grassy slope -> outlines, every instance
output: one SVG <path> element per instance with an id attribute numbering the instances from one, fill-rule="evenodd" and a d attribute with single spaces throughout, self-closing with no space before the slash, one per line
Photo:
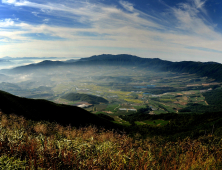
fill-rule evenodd
<path id="1" fill-rule="evenodd" d="M 29 121 L 14 115 L 7 116 L 1 113 L 0 116 L 0 156 L 0 165 L 1 169 L 40 169 L 44 170 L 49 169 L 55 170 L 98 169 L 104 169 L 111 170 L 124 169 L 128 170 L 135 169 L 141 170 L 148 169 L 158 170 L 167 169 L 183 170 L 200 169 L 222 169 L 222 159 L 221 137 L 209 135 L 200 137 L 195 140 L 188 138 L 174 142 L 165 141 L 163 138 L 156 137 L 143 140 L 139 139 L 139 134 L 133 139 L 126 135 L 120 135 L 111 131 L 101 131 L 98 133 L 97 129 L 90 127 L 79 129 L 68 127 L 64 127 L 57 125 L 51 125 L 47 123 L 40 122 L 30 125 Z"/>
<path id="2" fill-rule="evenodd" d="M 94 169 L 147 169 L 147 167 L 155 169 L 209 169 L 210 166 L 213 169 L 221 169 L 221 126 L 222 122 L 221 113 L 210 113 L 201 115 L 187 115 L 173 114 L 157 115 L 152 118 L 158 119 L 162 118 L 171 122 L 164 129 L 152 127 L 144 126 L 148 130 L 143 132 L 162 136 L 161 134 L 169 135 L 178 134 L 177 138 L 176 142 L 170 142 L 161 137 L 148 138 L 144 140 L 139 140 L 140 134 L 133 139 L 127 136 L 120 136 L 111 132 L 106 132 L 99 134 L 95 133 L 96 130 L 90 128 L 85 130 L 65 129 L 59 125 L 55 127 L 52 134 L 46 136 L 42 135 L 44 130 L 47 126 L 42 123 L 37 124 L 32 127 L 28 127 L 29 125 L 22 124 L 22 120 L 18 120 L 12 117 L 8 119 L 3 115 L 0 119 L 1 138 L 0 145 L 1 154 L 7 156 L 5 157 L 0 157 L 0 161 L 4 158 L 6 162 L 10 157 L 14 156 L 18 159 L 26 160 L 23 166 L 50 169 L 76 169 L 76 167 L 81 167 L 78 169 L 86 169 L 90 166 Z M 17 97 L 4 92 L 0 91 L 0 107 L 4 113 L 13 113 L 37 120 L 54 120 L 65 124 L 69 123 L 73 126 L 77 126 L 80 123 L 88 122 L 98 124 L 105 124 L 110 123 L 91 114 L 79 108 L 64 105 L 60 105 L 43 100 L 34 100 Z M 192 136 L 197 136 L 196 140 L 188 138 L 180 140 L 181 132 L 186 132 L 182 135 Z M 142 132 L 144 131 L 136 127 L 131 131 Z M 16 127 L 21 125 L 26 127 L 18 130 L 17 131 Z M 75 113 L 80 116 L 72 116 L 74 119 L 69 118 Z M 33 129 L 37 134 L 32 134 Z"/>

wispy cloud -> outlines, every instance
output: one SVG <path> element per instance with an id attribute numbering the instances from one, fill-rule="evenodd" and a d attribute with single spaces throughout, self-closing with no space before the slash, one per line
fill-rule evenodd
<path id="1" fill-rule="evenodd" d="M 23 6 L 35 8 L 41 10 L 41 12 L 47 13 L 51 15 L 62 15 L 66 17 L 73 17 L 73 19 L 77 19 L 81 22 L 94 22 L 107 20 L 115 21 L 120 20 L 121 22 L 125 20 L 135 21 L 133 22 L 141 25 L 141 21 L 143 21 L 145 25 L 154 27 L 158 27 L 161 26 L 155 23 L 156 22 L 146 20 L 142 20 L 142 18 L 138 16 L 139 13 L 128 14 L 119 9 L 114 6 L 109 6 L 101 4 L 96 5 L 92 3 L 87 2 L 87 3 L 83 2 L 75 1 L 67 6 L 66 6 L 62 4 L 52 3 L 40 4 L 27 1 L 19 1 L 19 2 L 15 0 L 3 0 L 2 2 L 6 1 L 6 3 L 17 6 Z M 129 10 L 133 11 L 133 5 L 128 2 L 124 1 L 120 1 L 120 2 L 123 6 Z M 33 14 L 40 14 L 35 12 Z"/>
<path id="2" fill-rule="evenodd" d="M 32 12 L 33 15 L 38 16 L 39 12 Z"/>
<path id="3" fill-rule="evenodd" d="M 49 19 L 47 18 L 42 21 L 46 23 L 49 22 Z"/>
<path id="4" fill-rule="evenodd" d="M 217 38 L 222 38 L 220 33 L 217 33 L 214 29 L 214 28 L 213 24 L 208 21 L 201 13 L 202 11 L 205 15 L 206 13 L 204 7 L 204 5 L 206 1 L 197 0 L 193 0 L 194 5 L 186 3 L 180 3 L 178 8 L 172 8 L 173 13 L 177 20 L 178 20 L 178 24 L 177 27 L 178 29 L 187 31 L 187 32 L 192 34 L 195 36 L 202 36 L 205 38 L 210 39 L 214 38 L 219 39 Z"/>
<path id="5" fill-rule="evenodd" d="M 207 12 L 205 8 L 204 7 L 204 6 L 206 2 L 206 0 L 194 0 L 194 3 L 197 9 L 200 9 L 203 13 L 207 15 Z"/>
<path id="6" fill-rule="evenodd" d="M 133 4 L 126 1 L 120 0 L 119 3 L 127 10 L 133 12 L 134 11 L 134 7 Z"/>

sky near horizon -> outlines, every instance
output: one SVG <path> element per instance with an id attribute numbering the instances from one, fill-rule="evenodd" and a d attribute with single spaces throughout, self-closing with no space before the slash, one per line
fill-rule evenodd
<path id="1" fill-rule="evenodd" d="M 106 54 L 129 54 L 147 58 L 159 58 L 164 60 L 177 61 L 189 60 L 206 62 L 211 61 L 222 63 L 222 0 L 115 0 L 26 0 L 1 0 L 0 5 L 0 58 L 7 56 L 15 57 L 89 57 L 93 55 Z"/>

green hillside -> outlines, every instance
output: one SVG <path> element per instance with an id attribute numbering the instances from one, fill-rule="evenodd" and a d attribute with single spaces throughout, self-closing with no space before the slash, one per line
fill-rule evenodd
<path id="1" fill-rule="evenodd" d="M 170 141 L 175 141 L 179 139 L 184 139 L 188 137 L 195 139 L 208 134 L 213 134 L 216 136 L 222 136 L 222 113 L 220 112 L 211 113 L 207 112 L 209 113 L 199 114 L 192 113 L 188 114 L 181 114 L 171 113 L 155 115 L 141 114 L 133 114 L 125 116 L 121 116 L 119 117 L 126 121 L 129 121 L 132 125 L 127 128 L 127 130 L 132 136 L 137 133 L 141 134 L 143 138 L 160 136 Z M 136 121 L 145 122 L 153 122 L 154 124 L 136 125 Z M 162 120 L 169 123 L 165 125 L 157 125 L 159 124 L 154 122 L 159 122 L 157 121 Z"/>
<path id="2" fill-rule="evenodd" d="M 92 95 L 85 94 L 73 93 L 69 93 L 65 95 L 61 97 L 61 98 L 71 101 L 84 101 L 92 104 L 107 103 L 109 102 L 105 99 L 104 98 Z"/>

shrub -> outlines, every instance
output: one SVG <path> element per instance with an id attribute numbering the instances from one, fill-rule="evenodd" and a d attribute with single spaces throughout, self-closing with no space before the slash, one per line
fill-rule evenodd
<path id="1" fill-rule="evenodd" d="M 22 161 L 13 157 L 11 157 L 11 158 L 5 155 L 4 155 L 0 157 L 0 169 L 5 170 L 23 170 L 23 169 L 25 170 L 26 168 L 26 161 Z"/>

